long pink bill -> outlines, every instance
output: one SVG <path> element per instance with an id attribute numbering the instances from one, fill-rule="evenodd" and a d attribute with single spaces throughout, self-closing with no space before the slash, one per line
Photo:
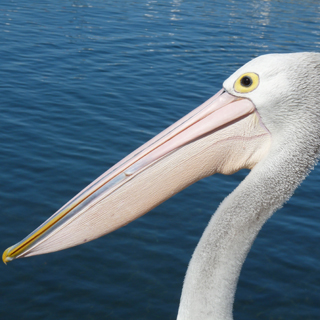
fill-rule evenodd
<path id="1" fill-rule="evenodd" d="M 254 161 L 255 154 L 263 154 L 258 143 L 254 152 L 243 156 L 239 164 L 229 164 L 227 148 L 231 147 L 230 142 L 241 137 L 242 141 L 256 141 L 268 134 L 265 128 L 258 125 L 257 117 L 254 106 L 250 100 L 237 98 L 221 90 L 200 106 L 133 152 L 103 174 L 77 195 L 34 231 L 17 244 L 8 248 L 3 255 L 4 263 L 18 258 L 60 250 L 92 240 L 116 229 L 139 217 L 187 186 L 205 176 L 225 170 L 236 171 L 242 166 L 250 167 Z M 250 121 L 253 125 L 249 125 L 250 130 L 244 129 Z M 210 157 L 215 157 L 210 165 Z"/>

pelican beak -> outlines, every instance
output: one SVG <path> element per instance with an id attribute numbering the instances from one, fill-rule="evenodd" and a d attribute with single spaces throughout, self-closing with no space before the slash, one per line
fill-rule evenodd
<path id="1" fill-rule="evenodd" d="M 252 102 L 247 99 L 241 99 L 229 94 L 222 89 L 215 95 L 200 106 L 126 157 L 94 181 L 66 204 L 52 216 L 24 239 L 6 250 L 2 256 L 5 263 L 17 258 L 47 253 L 64 249 L 87 242 L 106 234 L 125 225 L 144 214 L 191 184 L 205 177 L 218 172 L 226 174 L 230 174 L 242 168 L 252 168 L 266 155 L 271 141 L 269 132 L 263 124 Z"/>

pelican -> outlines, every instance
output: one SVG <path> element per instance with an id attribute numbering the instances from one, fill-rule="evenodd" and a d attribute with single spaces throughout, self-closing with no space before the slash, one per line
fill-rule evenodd
<path id="1" fill-rule="evenodd" d="M 208 224 L 196 248 L 189 265 L 184 282 L 177 320 L 233 320 L 232 309 L 236 287 L 242 265 L 259 231 L 268 218 L 287 200 L 316 163 L 320 144 L 320 110 L 319 106 L 320 70 L 320 53 L 293 53 L 264 55 L 252 60 L 238 70 L 223 83 L 223 89 L 197 108 L 129 155 L 95 180 L 23 240 L 8 248 L 3 254 L 5 264 L 13 259 L 47 253 L 64 249 L 90 241 L 125 225 L 139 217 L 191 184 L 214 173 L 231 174 L 243 168 L 251 169 L 250 173 L 231 194 L 224 199 Z"/>

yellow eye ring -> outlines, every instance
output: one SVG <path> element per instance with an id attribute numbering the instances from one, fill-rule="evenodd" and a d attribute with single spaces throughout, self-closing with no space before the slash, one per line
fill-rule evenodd
<path id="1" fill-rule="evenodd" d="M 252 91 L 257 88 L 257 87 L 259 84 L 259 76 L 255 73 L 253 73 L 249 72 L 251 73 L 246 73 L 240 76 L 236 81 L 234 85 L 234 88 L 236 92 L 243 93 L 247 93 Z"/>

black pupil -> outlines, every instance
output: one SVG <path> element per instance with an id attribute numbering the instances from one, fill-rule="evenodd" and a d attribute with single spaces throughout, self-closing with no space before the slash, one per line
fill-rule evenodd
<path id="1" fill-rule="evenodd" d="M 248 87 L 252 85 L 252 79 L 248 76 L 244 76 L 241 80 L 241 85 L 245 87 Z"/>

